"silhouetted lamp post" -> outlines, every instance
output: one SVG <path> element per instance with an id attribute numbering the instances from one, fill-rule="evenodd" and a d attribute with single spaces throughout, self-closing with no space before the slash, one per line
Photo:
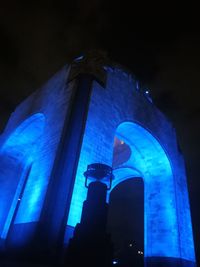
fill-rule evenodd
<path id="1" fill-rule="evenodd" d="M 85 180 L 85 185 L 88 189 L 88 185 L 87 183 L 89 178 L 93 181 L 98 181 L 104 183 L 105 183 L 109 182 L 109 187 L 108 185 L 107 190 L 109 190 L 111 189 L 113 176 L 112 172 L 112 168 L 110 166 L 103 164 L 99 163 L 96 163 L 88 165 L 87 170 L 88 171 L 84 172 Z"/>
<path id="2" fill-rule="evenodd" d="M 87 198 L 84 202 L 82 212 L 81 222 L 76 225 L 73 238 L 70 240 L 68 252 L 67 262 L 68 266 L 83 266 L 108 267 L 112 266 L 112 259 L 113 253 L 112 244 L 110 239 L 110 235 L 106 232 L 107 220 L 108 205 L 106 202 L 107 191 L 111 188 L 113 176 L 112 172 L 112 168 L 107 165 L 98 163 L 88 165 L 87 170 L 84 174 L 85 178 L 85 185 L 88 189 Z"/>

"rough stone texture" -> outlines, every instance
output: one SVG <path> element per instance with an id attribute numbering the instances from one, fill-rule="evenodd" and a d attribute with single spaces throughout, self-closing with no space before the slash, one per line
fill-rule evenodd
<path id="1" fill-rule="evenodd" d="M 118 67 L 106 67 L 107 75 L 107 81 L 106 88 L 101 87 L 97 82 L 93 82 L 88 115 L 85 127 L 72 198 L 66 205 L 70 205 L 69 219 L 64 222 L 70 230 L 80 221 L 83 202 L 86 197 L 83 174 L 89 164 L 97 162 L 113 165 L 113 148 L 115 136 L 126 141 L 132 151 L 129 159 L 119 166 L 115 165 L 113 187 L 127 178 L 140 175 L 144 179 L 145 191 L 145 256 L 150 258 L 155 257 L 169 257 L 191 261 L 195 261 L 190 213 L 184 164 L 183 158 L 177 146 L 175 130 L 166 117 L 160 112 L 143 92 L 138 89 L 132 76 Z M 41 219 L 40 215 L 44 208 L 44 200 L 49 188 L 49 182 L 56 178 L 58 182 L 59 177 L 52 176 L 52 170 L 55 164 L 55 158 L 59 157 L 59 149 L 63 143 L 63 130 L 70 112 L 72 92 L 77 84 L 73 81 L 67 84 L 68 67 L 64 67 L 40 89 L 33 94 L 18 106 L 11 116 L 5 130 L 0 138 L 0 156 L 1 160 L 0 167 L 0 182 L 3 189 L 0 206 L 4 212 L 0 220 L 0 231 L 5 228 L 6 222 L 9 229 L 7 240 L 7 244 L 12 247 L 26 245 L 34 235 L 37 224 Z M 25 170 L 30 166 L 32 166 L 19 204 L 17 200 L 17 192 L 21 190 L 20 183 L 22 179 L 18 168 Z M 5 238 L 1 231 L 2 245 Z M 35 120 L 34 114 L 40 114 Z M 12 219 L 9 226 L 8 217 Z M 31 127 L 38 129 L 33 131 Z M 17 180 L 14 179 L 17 172 Z M 44 220 L 48 222 L 49 217 Z"/>
<path id="2" fill-rule="evenodd" d="M 115 68 L 109 68 L 106 89 L 102 88 L 98 83 L 94 82 L 93 90 L 79 162 L 69 218 L 68 225 L 73 226 L 80 220 L 80 215 L 83 201 L 86 195 L 86 191 L 84 185 L 83 173 L 86 169 L 88 164 L 94 162 L 98 162 L 112 165 L 113 144 L 115 135 L 126 139 L 132 150 L 132 158 L 122 167 L 127 166 L 137 169 L 144 179 L 145 185 L 145 256 L 162 256 L 182 258 L 194 261 L 195 258 L 194 253 L 189 204 L 187 192 L 186 179 L 183 161 L 177 145 L 175 131 L 173 127 L 166 117 L 156 108 L 142 92 L 137 90 L 134 82 L 130 76 L 119 69 Z M 118 130 L 123 122 L 131 122 L 142 127 L 146 132 L 143 133 L 144 137 L 134 135 L 140 134 L 140 130 L 130 128 Z M 127 178 L 126 172 L 128 171 L 124 169 L 123 177 L 116 177 L 115 186 L 119 182 Z M 159 151 L 158 153 L 154 150 L 153 146 L 158 146 Z M 147 148 L 153 142 L 155 143 L 152 147 L 152 150 Z M 147 133 L 152 136 L 152 140 L 146 141 L 146 138 L 151 138 Z M 134 159 L 134 152 L 136 156 Z"/>
<path id="3" fill-rule="evenodd" d="M 39 221 L 43 203 L 55 157 L 68 107 L 69 107 L 68 103 L 70 99 L 72 88 L 72 84 L 66 85 L 68 67 L 65 67 L 51 78 L 42 88 L 38 90 L 20 104 L 12 114 L 9 120 L 5 130 L 1 136 L 0 142 L 2 147 L 1 151 L 6 151 L 11 154 L 10 156 L 16 158 L 19 153 L 19 151 L 15 151 L 15 155 L 12 155 L 12 148 L 7 149 L 7 143 L 9 139 L 22 124 L 32 116 L 39 113 L 44 115 L 44 127 L 42 132 L 33 143 L 36 147 L 36 152 L 31 160 L 32 167 L 20 205 L 13 225 L 12 226 L 11 232 L 16 233 L 15 228 L 23 227 L 26 234 L 25 229 L 29 223 L 31 223 Z M 18 148 L 25 153 L 22 154 L 21 165 L 25 166 L 33 149 L 33 145 L 28 148 L 26 144 Z M 1 180 L 3 185 L 9 182 L 10 186 L 12 186 L 12 176 L 8 173 L 9 169 L 5 164 L 1 164 L 1 168 L 8 171 L 5 175 L 1 171 Z M 9 238 L 11 243 L 16 244 L 22 242 L 28 242 L 24 236 L 19 239 L 19 236 L 10 233 Z M 29 135 L 29 132 L 25 132 L 25 136 Z M 12 146 L 16 146 L 18 141 Z M 23 228 L 19 231 L 23 233 Z M 12 175 L 15 170 L 12 169 Z M 20 133 L 18 137 L 20 141 Z M 6 196 L 10 196 L 9 192 Z"/>

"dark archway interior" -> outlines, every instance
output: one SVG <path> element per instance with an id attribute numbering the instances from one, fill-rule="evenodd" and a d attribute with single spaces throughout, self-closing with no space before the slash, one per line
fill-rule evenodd
<path id="1" fill-rule="evenodd" d="M 144 186 L 142 178 L 135 178 L 135 177 L 124 181 L 117 185 L 112 191 L 110 195 L 109 207 L 108 220 L 108 231 L 111 235 L 114 246 L 114 254 L 115 260 L 119 266 L 143 266 L 144 239 Z"/>

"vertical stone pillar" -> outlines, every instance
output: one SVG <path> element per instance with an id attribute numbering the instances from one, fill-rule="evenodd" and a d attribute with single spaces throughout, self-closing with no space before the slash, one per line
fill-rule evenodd
<path id="1" fill-rule="evenodd" d="M 63 242 L 72 194 L 81 147 L 84 133 L 91 93 L 93 80 L 95 79 L 103 85 L 105 82 L 106 75 L 101 62 L 97 65 L 96 58 L 94 60 L 91 54 L 82 61 L 73 63 L 71 67 L 71 72 L 69 75 L 68 82 L 75 80 L 74 93 L 71 102 L 70 114 L 66 114 L 65 128 L 63 132 L 60 146 L 55 163 L 54 168 L 44 206 L 43 213 L 42 213 L 40 226 L 38 230 L 38 237 L 35 243 L 39 243 L 42 259 L 46 253 L 46 257 L 45 261 L 53 261 L 57 262 L 63 247 Z M 44 253 L 44 247 L 47 252 Z"/>

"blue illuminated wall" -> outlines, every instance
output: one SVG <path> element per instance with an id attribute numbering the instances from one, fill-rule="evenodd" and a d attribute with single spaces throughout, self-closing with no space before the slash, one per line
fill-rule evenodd
<path id="1" fill-rule="evenodd" d="M 27 169 L 33 164 L 37 150 L 37 146 L 44 129 L 45 121 L 44 117 L 41 113 L 37 113 L 26 120 L 11 134 L 3 145 L 1 149 L 1 188 L 4 188 L 1 191 L 1 226 L 3 229 L 1 234 L 1 238 L 4 239 L 7 237 L 8 231 L 12 221 L 17 222 L 16 218 L 14 218 L 14 214 L 17 206 L 19 205 L 20 209 L 25 201 L 26 209 L 26 218 L 28 218 L 32 212 L 32 208 L 34 205 L 30 206 L 30 201 L 32 204 L 35 197 L 35 190 L 30 192 L 28 201 L 23 195 L 22 200 L 20 196 L 24 186 Z M 28 182 L 33 179 L 30 172 Z M 28 184 L 25 189 L 28 190 Z"/>
<path id="2" fill-rule="evenodd" d="M 68 103 L 71 97 L 72 85 L 66 86 L 68 67 L 65 67 L 55 75 L 42 87 L 21 103 L 11 115 L 7 125 L 4 131 L 0 137 L 0 202 L 0 231 L 1 245 L 7 239 L 6 243 L 12 246 L 20 246 L 29 242 L 33 235 L 41 214 L 45 197 L 58 147 L 67 111 L 69 106 Z M 23 190 L 23 197 L 19 200 L 19 195 Z M 25 189 L 23 187 L 25 181 Z"/>
<path id="3" fill-rule="evenodd" d="M 102 88 L 97 82 L 94 82 L 89 111 L 76 177 L 69 215 L 67 225 L 74 227 L 80 220 L 82 209 L 82 204 L 86 197 L 83 174 L 89 164 L 93 162 L 98 162 L 112 165 L 112 161 L 114 141 L 115 136 L 127 143 L 131 149 L 131 156 L 128 161 L 116 167 L 114 171 L 115 179 L 113 183 L 113 187 L 125 179 L 132 177 L 140 177 L 144 178 L 145 192 L 145 258 L 161 257 L 181 259 L 195 263 L 194 247 L 189 204 L 186 182 L 185 169 L 182 157 L 177 145 L 175 131 L 171 124 L 143 92 L 136 88 L 136 84 L 132 76 L 119 68 L 107 68 L 107 72 L 108 76 L 106 89 Z"/>
<path id="4" fill-rule="evenodd" d="M 119 166 L 115 170 L 115 179 L 113 184 L 113 188 L 119 183 L 124 180 L 136 176 L 142 177 L 144 181 L 145 195 L 145 243 L 144 241 L 145 249 L 145 256 L 148 257 L 153 255 L 156 256 L 175 257 L 179 258 L 180 254 L 179 233 L 178 228 L 176 208 L 176 195 L 175 193 L 172 169 L 168 158 L 165 152 L 157 140 L 145 129 L 138 124 L 130 122 L 123 122 L 117 129 L 116 133 L 119 138 L 124 141 L 130 146 L 132 151 L 131 156 L 128 161 Z M 134 168 L 137 173 L 129 173 Z"/>
<path id="5" fill-rule="evenodd" d="M 113 188 L 126 179 L 133 177 L 142 177 L 144 181 L 145 199 L 145 258 L 172 258 L 195 262 L 193 238 L 184 162 L 177 145 L 175 131 L 171 124 L 166 118 L 154 105 L 149 96 L 142 92 L 131 74 L 120 67 L 105 67 L 107 78 L 105 89 L 95 81 L 93 83 L 87 119 L 83 136 L 77 170 L 71 197 L 67 200 L 65 209 L 69 208 L 69 215 L 58 219 L 60 206 L 51 213 L 54 197 L 62 193 L 59 201 L 66 196 L 65 187 L 52 191 L 52 180 L 58 187 L 60 177 L 53 174 L 56 164 L 60 159 L 60 152 L 63 146 L 68 119 L 73 101 L 73 93 L 76 87 L 76 80 L 68 82 L 68 73 L 71 66 L 66 66 L 42 87 L 20 104 L 12 114 L 6 127 L 0 138 L 0 230 L 1 242 L 6 241 L 13 246 L 20 246 L 21 243 L 26 244 L 36 232 L 38 224 L 41 228 L 40 234 L 47 231 L 44 243 L 49 245 L 51 240 L 56 240 L 60 229 L 55 229 L 54 222 L 63 220 L 63 224 L 66 228 L 66 239 L 69 232 L 73 234 L 73 228 L 80 221 L 83 202 L 86 196 L 83 173 L 91 163 L 98 162 L 113 165 L 115 178 L 113 182 Z M 113 154 L 115 137 L 126 142 L 130 149 L 130 154 L 123 163 L 113 164 Z M 62 181 L 70 183 L 73 177 Z M 37 239 L 39 245 L 41 240 Z M 61 167 L 60 174 L 63 170 Z"/>

